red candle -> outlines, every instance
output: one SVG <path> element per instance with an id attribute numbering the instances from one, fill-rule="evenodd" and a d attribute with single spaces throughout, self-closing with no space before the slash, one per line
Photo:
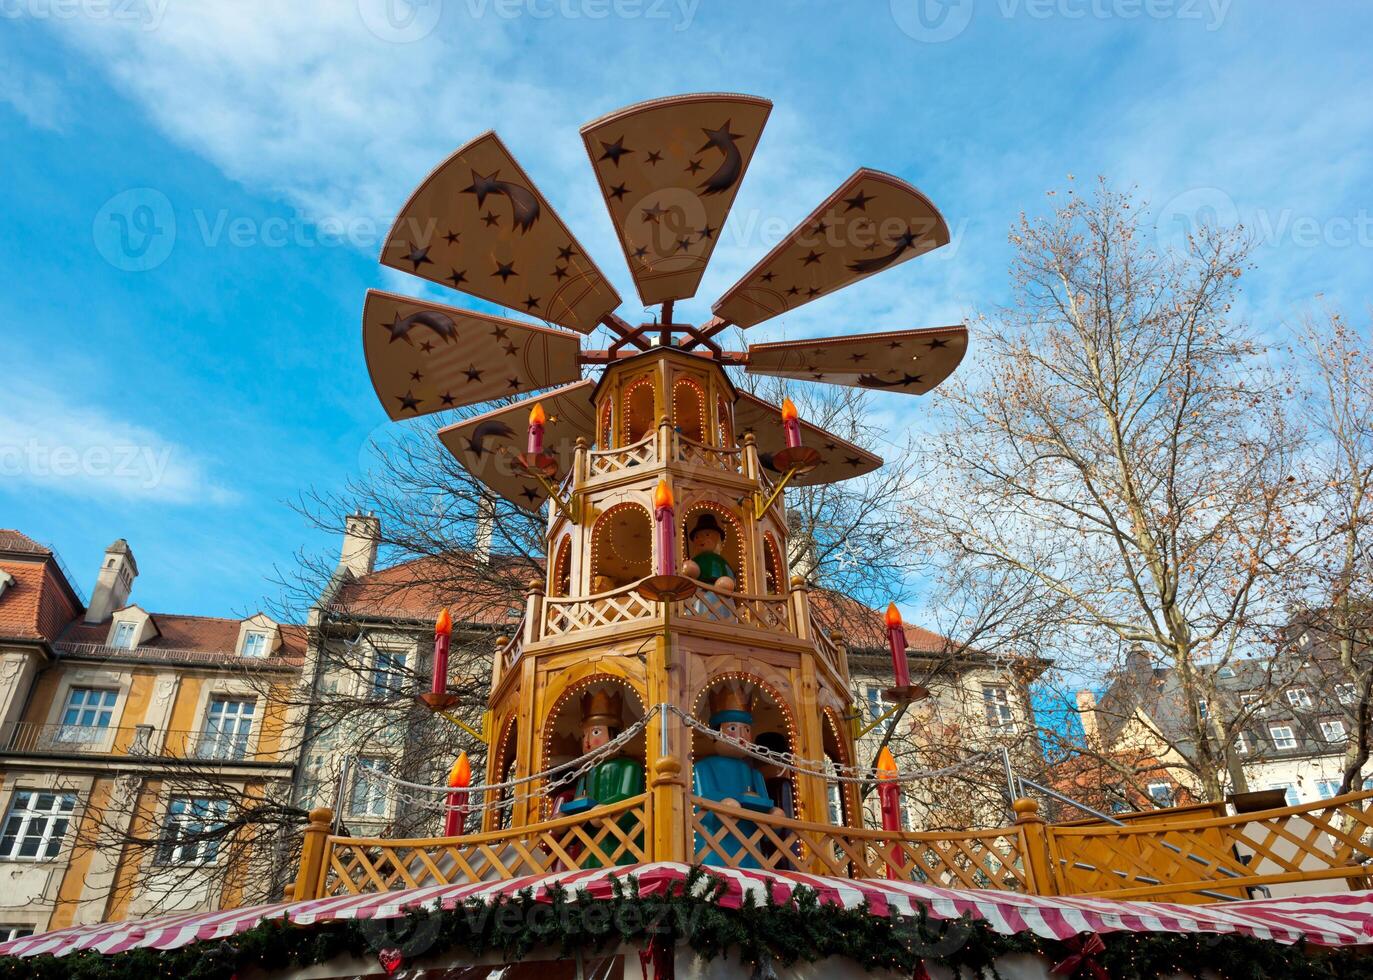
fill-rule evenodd
<path id="1" fill-rule="evenodd" d="M 896 780 L 898 770 L 895 760 L 887 746 L 883 746 L 878 758 L 877 767 L 877 790 L 881 812 L 882 830 L 887 831 L 901 831 L 901 786 Z M 901 877 L 899 873 L 892 865 L 899 865 L 901 861 L 901 849 L 899 845 L 892 848 L 892 862 L 887 869 L 887 878 L 894 879 Z"/>
<path id="2" fill-rule="evenodd" d="M 788 398 L 784 398 L 781 408 L 781 412 L 784 428 L 785 439 L 787 448 L 797 448 L 801 446 L 801 436 L 798 410 L 792 401 Z"/>
<path id="3" fill-rule="evenodd" d="M 449 611 L 446 607 L 441 610 L 436 622 L 433 664 L 431 683 L 431 692 L 440 695 L 446 693 L 452 625 Z"/>
<path id="4" fill-rule="evenodd" d="M 675 530 L 674 502 L 671 491 L 665 480 L 660 480 L 655 491 L 654 498 L 657 545 L 657 549 L 655 574 L 667 576 L 676 575 L 675 546 L 676 541 Z"/>
<path id="5" fill-rule="evenodd" d="M 541 404 L 536 402 L 529 414 L 529 420 L 527 450 L 528 454 L 532 456 L 540 455 L 543 451 L 544 428 L 546 420 L 546 416 Z"/>
<path id="6" fill-rule="evenodd" d="M 448 837 L 458 836 L 463 833 L 467 811 L 468 794 L 467 789 L 470 785 L 472 776 L 471 767 L 467 754 L 464 749 L 459 755 L 449 774 L 448 785 L 451 789 L 447 794 L 447 807 L 445 814 L 443 836 Z"/>
<path id="7" fill-rule="evenodd" d="M 901 616 L 894 603 L 890 603 L 884 618 L 887 627 L 896 688 L 910 688 L 910 678 L 906 651 L 907 643 Z"/>

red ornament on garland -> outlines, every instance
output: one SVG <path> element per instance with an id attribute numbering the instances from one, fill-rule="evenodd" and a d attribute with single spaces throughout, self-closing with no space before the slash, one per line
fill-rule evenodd
<path id="1" fill-rule="evenodd" d="M 929 973 L 924 959 L 918 960 L 913 971 L 912 980 L 932 980 L 930 973 Z"/>
<path id="2" fill-rule="evenodd" d="M 1108 972 L 1094 958 L 1106 949 L 1104 942 L 1098 934 L 1093 933 L 1064 940 L 1064 944 L 1072 951 L 1070 955 L 1052 968 L 1051 973 L 1072 977 L 1084 968 L 1096 980 L 1110 980 Z"/>
<path id="3" fill-rule="evenodd" d="M 394 975 L 397 970 L 403 965 L 404 959 L 403 953 L 398 948 L 384 948 L 378 951 L 377 956 L 380 965 L 388 976 Z"/>

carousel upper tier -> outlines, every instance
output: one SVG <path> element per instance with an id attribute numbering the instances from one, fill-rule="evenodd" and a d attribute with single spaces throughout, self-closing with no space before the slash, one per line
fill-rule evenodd
<path id="1" fill-rule="evenodd" d="M 642 303 L 663 305 L 657 322 L 635 326 L 616 316 L 620 295 L 496 134 L 487 132 L 460 148 L 422 183 L 402 209 L 382 251 L 381 262 L 542 322 L 535 323 L 372 291 L 364 308 L 363 341 L 374 389 L 388 414 L 396 420 L 544 391 L 548 450 L 563 466 L 579 438 L 609 451 L 597 430 L 592 384 L 582 373 L 665 348 L 753 374 L 923 395 L 950 375 L 967 349 L 963 325 L 750 345 L 741 351 L 724 350 L 716 338 L 730 326 L 751 327 L 949 243 L 948 224 L 929 200 L 901 177 L 860 167 L 715 302 L 711 320 L 698 326 L 673 320 L 674 304 L 695 294 L 772 109 L 767 99 L 709 92 L 651 100 L 610 113 L 582 128 L 582 138 Z M 444 442 L 473 473 L 507 499 L 534 510 L 543 504 L 547 491 L 513 467 L 529 405 L 504 405 L 444 430 Z M 861 475 L 881 465 L 878 458 L 815 426 L 804 426 L 808 444 L 822 453 L 822 463 L 793 482 L 822 483 Z M 747 394 L 731 398 L 731 438 L 752 431 L 765 461 L 782 446 L 780 408 Z M 584 349 L 580 336 L 603 328 L 611 337 L 606 349 Z M 670 399 L 658 402 L 671 415 Z"/>

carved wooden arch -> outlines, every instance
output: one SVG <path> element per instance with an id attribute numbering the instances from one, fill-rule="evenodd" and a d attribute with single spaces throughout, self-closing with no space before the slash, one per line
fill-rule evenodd
<path id="1" fill-rule="evenodd" d="M 489 782 L 494 783 L 506 782 L 512 774 L 516 764 L 518 749 L 515 739 L 517 728 L 517 713 L 512 713 L 494 727 L 500 733 L 491 747 L 489 771 L 490 775 Z M 513 808 L 488 809 L 489 817 L 487 830 L 494 830 L 509 826 Z M 510 797 L 510 791 L 502 791 L 500 799 L 504 800 Z M 489 804 L 497 801 L 487 799 L 481 802 Z M 508 754 L 509 764 L 504 764 Z"/>
<path id="2" fill-rule="evenodd" d="M 607 590 L 597 587 L 598 576 L 605 575 L 614 581 L 614 587 L 626 585 L 649 574 L 653 560 L 653 522 L 650 508 L 636 496 L 626 499 L 622 499 L 602 511 L 597 517 L 591 531 L 589 589 L 591 595 Z M 607 551 L 612 548 L 612 543 L 606 540 L 614 526 L 613 515 L 636 510 L 642 518 L 644 538 L 642 560 L 636 557 L 623 563 L 624 567 L 612 566 L 608 561 Z"/>
<path id="3" fill-rule="evenodd" d="M 770 594 L 783 594 L 787 592 L 790 583 L 787 579 L 786 566 L 775 536 L 769 529 L 763 533 L 763 553 L 764 557 L 763 592 Z"/>
<path id="4" fill-rule="evenodd" d="M 630 445 L 638 441 L 654 430 L 656 423 L 656 407 L 657 403 L 655 387 L 656 374 L 650 372 L 638 376 L 627 382 L 622 391 L 621 415 L 623 422 L 621 427 L 623 438 L 622 445 Z M 644 396 L 635 394 L 641 391 L 647 391 L 647 406 L 643 402 Z"/>
<path id="5" fill-rule="evenodd" d="M 547 768 L 552 755 L 552 742 L 560 716 L 570 703 L 589 688 L 605 685 L 620 689 L 629 695 L 625 702 L 626 709 L 630 706 L 630 697 L 637 706 L 639 717 L 645 714 L 646 679 L 641 669 L 636 677 L 618 663 L 601 661 L 600 663 L 581 665 L 549 674 L 550 680 L 542 701 L 547 706 L 539 739 L 539 758 L 534 771 L 541 771 Z M 539 805 L 546 818 L 552 811 L 552 800 L 546 796 Z"/>
<path id="6" fill-rule="evenodd" d="M 700 510 L 710 510 L 726 525 L 727 534 L 724 546 L 725 554 L 736 574 L 736 592 L 748 594 L 750 589 L 749 549 L 745 546 L 744 523 L 739 515 L 729 504 L 723 503 L 713 491 L 698 492 L 686 498 L 680 508 L 678 535 L 679 553 L 685 558 L 691 557 L 688 536 L 696 515 Z"/>
<path id="7" fill-rule="evenodd" d="M 723 448 L 733 448 L 736 444 L 734 432 L 732 407 L 724 395 L 717 395 L 716 405 L 717 417 L 717 432 L 718 444 Z"/>
<path id="8" fill-rule="evenodd" d="M 765 694 L 783 717 L 786 728 L 786 736 L 789 749 L 793 754 L 798 750 L 799 734 L 796 716 L 791 704 L 780 692 L 780 686 L 754 671 L 728 670 L 715 673 L 707 677 L 695 692 L 690 701 L 693 715 L 704 722 L 709 720 L 703 716 L 703 709 L 708 708 L 707 698 L 711 690 L 722 683 L 731 682 L 750 685 Z M 805 819 L 804 806 L 798 783 L 798 774 L 792 772 L 791 776 L 797 819 Z M 690 749 L 694 759 L 694 747 Z"/>
<path id="9" fill-rule="evenodd" d="M 571 579 L 572 545 L 571 534 L 567 533 L 561 536 L 553 549 L 554 558 L 550 580 L 550 596 L 557 597 L 566 597 L 571 594 Z"/>
<path id="10" fill-rule="evenodd" d="M 834 762 L 840 765 L 851 766 L 855 764 L 850 751 L 850 742 L 846 737 L 847 727 L 844 723 L 842 713 L 834 708 L 826 706 L 821 709 L 822 742 L 832 741 L 836 749 Z M 838 782 L 841 802 L 841 819 L 846 826 L 861 826 L 861 819 L 855 824 L 855 816 L 861 813 L 861 801 L 856 783 Z"/>
<path id="11" fill-rule="evenodd" d="M 614 442 L 613 412 L 614 404 L 614 399 L 609 397 L 604 399 L 600 408 L 597 429 L 597 448 L 603 450 L 613 448 Z"/>
<path id="12" fill-rule="evenodd" d="M 695 442 L 706 443 L 709 424 L 706 392 L 698 379 L 690 375 L 683 374 L 677 376 L 672 383 L 672 408 L 674 424 L 684 437 Z M 683 410 L 682 389 L 689 389 L 693 398 L 694 417 L 688 417 Z"/>

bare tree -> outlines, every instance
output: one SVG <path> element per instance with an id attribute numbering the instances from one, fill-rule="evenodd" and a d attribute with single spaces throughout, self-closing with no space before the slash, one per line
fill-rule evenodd
<path id="1" fill-rule="evenodd" d="M 942 391 L 939 434 L 925 443 L 926 469 L 941 475 L 914 497 L 909 518 L 947 581 L 1011 581 L 1021 587 L 1018 614 L 1063 664 L 1101 675 L 1115 650 L 1136 649 L 1173 670 L 1183 690 L 1186 716 L 1178 721 L 1187 763 L 1206 798 L 1220 799 L 1225 768 L 1235 789 L 1244 789 L 1244 776 L 1230 748 L 1237 726 L 1225 712 L 1215 711 L 1214 671 L 1261 644 L 1280 617 L 1283 576 L 1292 552 L 1292 512 L 1300 491 L 1293 473 L 1298 440 L 1285 415 L 1283 382 L 1266 363 L 1265 350 L 1230 310 L 1248 252 L 1241 230 L 1202 229 L 1185 254 L 1159 254 L 1146 243 L 1146 217 L 1131 196 L 1102 185 L 1088 198 L 1071 192 L 1047 219 L 1023 218 L 1012 235 L 1014 302 L 974 333 L 977 366 Z"/>

